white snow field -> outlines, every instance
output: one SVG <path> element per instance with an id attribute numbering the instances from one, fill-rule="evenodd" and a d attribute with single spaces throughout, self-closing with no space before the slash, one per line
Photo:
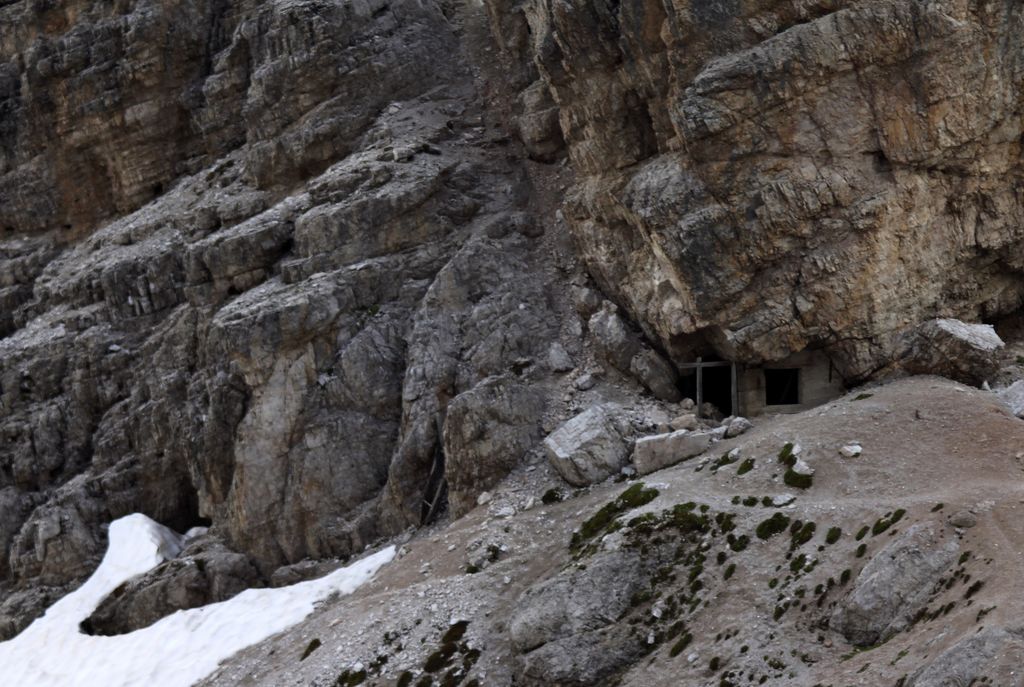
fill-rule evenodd
<path id="1" fill-rule="evenodd" d="M 135 513 L 110 523 L 108 549 L 98 569 L 80 588 L 64 597 L 14 639 L 0 643 L 0 684 L 12 687 L 188 687 L 212 672 L 221 660 L 304 619 L 314 608 L 314 603 L 334 592 L 351 593 L 394 557 L 394 547 L 389 547 L 324 577 L 277 589 L 250 589 L 225 602 L 177 612 L 148 627 L 124 635 L 109 637 L 84 635 L 78 627 L 106 595 L 127 579 L 147 571 L 180 551 L 182 537 L 145 516 Z"/>

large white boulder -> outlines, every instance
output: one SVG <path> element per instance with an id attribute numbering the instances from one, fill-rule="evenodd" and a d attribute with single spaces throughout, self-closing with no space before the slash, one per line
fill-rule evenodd
<path id="1" fill-rule="evenodd" d="M 647 474 L 665 468 L 702 453 L 708 449 L 715 437 L 713 432 L 693 432 L 684 430 L 644 437 L 637 440 L 633 454 L 633 461 L 638 474 Z"/>
<path id="2" fill-rule="evenodd" d="M 968 384 L 978 385 L 994 377 L 999 367 L 999 352 L 1005 345 L 991 325 L 966 323 L 955 319 L 934 319 L 923 323 L 910 335 L 902 360 L 903 367 L 910 372 L 920 374 L 936 374 Z"/>
<path id="3" fill-rule="evenodd" d="M 628 463 L 629 446 L 624 436 L 621 407 L 613 404 L 603 404 L 589 409 L 570 419 L 550 434 L 543 442 L 544 448 L 550 462 L 557 472 L 569 483 L 575 486 L 583 486 L 601 481 L 618 472 Z"/>

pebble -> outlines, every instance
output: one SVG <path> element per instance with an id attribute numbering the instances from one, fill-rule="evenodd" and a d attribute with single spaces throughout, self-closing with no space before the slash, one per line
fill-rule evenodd
<path id="1" fill-rule="evenodd" d="M 592 374 L 588 373 L 585 373 L 575 380 L 574 385 L 578 390 L 585 391 L 595 387 L 596 382 Z"/>
<path id="2" fill-rule="evenodd" d="M 855 443 L 844 446 L 839 449 L 839 453 L 846 458 L 854 458 L 858 456 L 862 453 L 862 447 L 858 444 Z"/>

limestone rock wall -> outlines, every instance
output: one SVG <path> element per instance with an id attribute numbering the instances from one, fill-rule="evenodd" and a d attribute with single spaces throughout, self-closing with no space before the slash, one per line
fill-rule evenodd
<path id="1" fill-rule="evenodd" d="M 266 580 L 276 567 L 305 559 L 347 556 L 375 539 L 420 524 L 427 480 L 442 449 L 447 405 L 487 379 L 507 376 L 528 393 L 535 410 L 502 461 L 458 484 L 456 498 L 468 501 L 514 466 L 537 435 L 550 370 L 540 363 L 557 331 L 552 284 L 542 222 L 525 212 L 528 183 L 491 140 L 452 23 L 432 1 L 370 1 L 34 3 L 27 0 L 0 5 L 0 517 L 0 636 L 10 635 L 93 568 L 105 547 L 103 524 L 127 512 L 143 512 L 177 529 L 212 524 L 211 537 L 246 555 Z M 511 403 L 498 392 L 483 391 L 497 408 Z M 141 600 L 164 593 L 159 579 Z"/>
<path id="2" fill-rule="evenodd" d="M 443 475 L 454 515 L 465 512 L 563 420 L 615 395 L 652 393 L 665 404 L 680 399 L 673 364 L 714 352 L 746 363 L 779 360 L 809 348 L 823 350 L 847 381 L 879 375 L 897 358 L 906 331 L 931 318 L 989 320 L 1020 308 L 1024 206 L 1020 173 L 1023 10 L 1015 3 L 871 0 L 638 0 L 487 0 L 486 6 L 428 0 L 119 0 L 112 2 L 0 0 L 0 636 L 9 635 L 92 570 L 105 545 L 103 523 L 137 510 L 179 530 L 209 524 L 211 541 L 247 558 L 262 584 L 281 566 L 354 553 L 377 539 L 420 524 Z M 468 18 L 485 9 L 491 32 L 476 30 Z"/>
<path id="3" fill-rule="evenodd" d="M 492 16 L 517 15 L 528 23 L 530 40 L 506 50 L 509 61 L 532 60 L 553 96 L 571 161 L 581 175 L 565 206 L 580 254 L 596 280 L 678 361 L 708 351 L 749 362 L 780 359 L 809 347 L 824 348 L 847 379 L 863 379 L 887 365 L 896 351 L 899 333 L 932 316 L 953 316 L 969 321 L 989 320 L 1018 308 L 1021 302 L 1021 96 L 1024 12 L 1013 3 L 831 0 L 603 2 L 599 0 L 490 0 Z"/>

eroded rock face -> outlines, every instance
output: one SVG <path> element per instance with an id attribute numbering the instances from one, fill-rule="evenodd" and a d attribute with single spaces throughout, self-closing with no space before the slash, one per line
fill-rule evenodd
<path id="1" fill-rule="evenodd" d="M 127 633 L 148 626 L 168 614 L 226 600 L 248 588 L 261 585 L 261 578 L 246 556 L 229 550 L 215 538 L 207 536 L 189 545 L 177 556 L 145 574 L 126 583 L 107 596 L 81 626 L 87 633 L 106 636 Z"/>
<path id="2" fill-rule="evenodd" d="M 924 323 L 908 336 L 907 349 L 901 362 L 907 371 L 938 374 L 969 384 L 979 385 L 994 377 L 999 367 L 998 355 L 1004 344 L 991 325 L 970 324 L 950 319 L 936 319 Z"/>
<path id="3" fill-rule="evenodd" d="M 1020 242 L 1024 203 L 1007 180 L 1020 172 L 1021 7 L 1007 4 L 837 0 L 801 3 L 641 2 L 616 4 L 536 0 L 521 9 L 532 30 L 532 43 L 507 49 L 510 59 L 519 59 L 516 49 L 530 53 L 554 96 L 569 155 L 580 176 L 565 209 L 580 252 L 598 283 L 679 362 L 712 348 L 720 355 L 749 362 L 780 359 L 807 348 L 824 348 L 844 378 L 863 378 L 888 365 L 900 353 L 900 335 L 925 320 L 949 314 L 974 323 L 1018 309 L 1022 299 Z M 516 4 L 490 0 L 492 15 L 515 12 Z"/>
<path id="4" fill-rule="evenodd" d="M 453 25 L 434 2 L 202 2 L 183 4 L 5 3 L 0 9 L 0 596 L 0 632 L 7 637 L 93 569 L 105 545 L 102 524 L 127 513 L 140 511 L 180 531 L 209 523 L 232 555 L 263 577 L 304 559 L 343 557 L 381 536 L 421 523 L 425 484 L 436 456 L 444 454 L 442 431 L 449 403 L 490 377 L 509 376 L 518 387 L 514 436 L 494 439 L 508 454 L 484 456 L 476 446 L 457 447 L 451 475 L 456 500 L 494 479 L 535 442 L 550 369 L 544 360 L 560 329 L 551 309 L 568 286 L 557 286 L 543 221 L 525 211 L 529 183 L 492 141 Z M 165 611 L 182 599 L 217 599 L 216 583 L 173 575 L 154 585 Z M 532 101 L 539 156 L 549 156 L 550 104 L 541 93 Z"/>
<path id="5" fill-rule="evenodd" d="M 567 482 L 575 486 L 584 486 L 601 481 L 617 473 L 626 465 L 631 449 L 628 440 L 628 427 L 622 415 L 622 408 L 614 404 L 602 404 L 589 409 L 570 419 L 544 439 L 543 446 L 550 463 Z"/>
<path id="6" fill-rule="evenodd" d="M 851 592 L 836 608 L 829 622 L 830 627 L 841 633 L 852 643 L 859 646 L 869 646 L 884 640 L 907 627 L 913 620 L 915 615 L 927 602 L 934 584 L 955 560 L 960 548 L 956 538 L 935 523 L 919 523 L 910 528 L 876 554 L 860 573 Z"/>
<path id="7" fill-rule="evenodd" d="M 642 654 L 642 644 L 628 638 L 627 629 L 615 624 L 630 608 L 632 596 L 647 584 L 654 566 L 654 557 L 645 559 L 632 553 L 613 552 L 598 554 L 579 570 L 571 569 L 526 591 L 508 629 L 512 642 L 519 653 L 519 675 L 524 684 L 539 685 L 556 683 L 578 685 L 595 684 L 621 666 Z"/>

